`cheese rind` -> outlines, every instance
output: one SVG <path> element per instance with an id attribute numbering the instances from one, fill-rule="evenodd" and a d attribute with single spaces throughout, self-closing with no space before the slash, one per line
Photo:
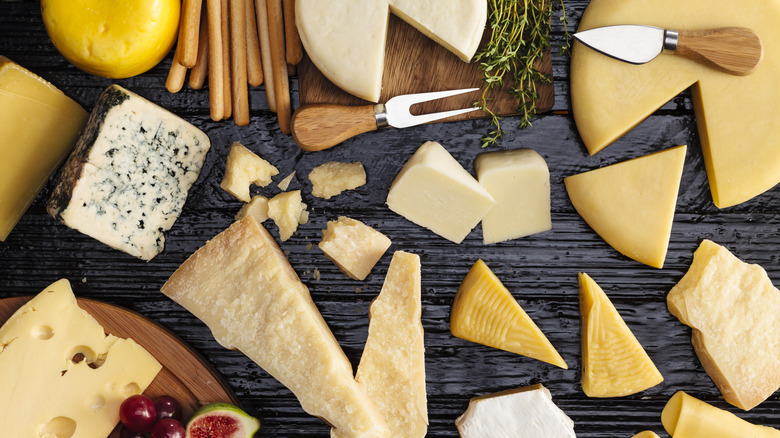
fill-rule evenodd
<path id="1" fill-rule="evenodd" d="M 428 141 L 420 147 L 403 167 L 392 183 L 386 201 L 389 208 L 407 219 L 455 243 L 460 243 L 497 203 L 486 189 L 477 182 L 439 143 Z"/>
<path id="2" fill-rule="evenodd" d="M 161 289 L 163 293 L 190 311 L 210 328 L 216 340 L 226 348 L 240 350 L 294 393 L 305 411 L 326 421 L 346 437 L 389 438 L 390 434 L 384 419 L 361 385 L 354 380 L 351 365 L 312 300 L 308 289 L 301 281 L 269 233 L 250 215 L 218 235 L 197 251 L 175 272 Z"/>
<path id="3" fill-rule="evenodd" d="M 693 397 L 682 391 L 678 391 L 668 401 L 662 412 L 662 423 L 666 431 L 675 438 L 699 438 L 703 437 L 712 438 L 780 438 L 780 430 L 768 427 L 752 424 L 727 411 L 715 407 Z"/>
<path id="4" fill-rule="evenodd" d="M 320 198 L 327 199 L 340 194 L 344 191 L 355 189 L 366 184 L 366 175 L 365 170 L 361 162 L 342 163 L 340 162 L 327 162 L 314 168 L 309 174 L 308 177 L 312 185 L 312 195 Z"/>
<path id="5" fill-rule="evenodd" d="M 727 402 L 745 410 L 750 410 L 771 396 L 780 386 L 780 318 L 776 310 L 780 307 L 780 290 L 774 287 L 765 270 L 761 266 L 744 263 L 725 248 L 709 240 L 703 240 L 696 252 L 689 270 L 667 295 L 667 302 L 670 312 L 682 322 L 692 328 L 692 343 L 703 366 L 720 390 Z"/>
<path id="6" fill-rule="evenodd" d="M 375 265 L 391 245 L 391 240 L 381 233 L 357 220 L 342 216 L 335 221 L 329 221 L 326 229 L 322 231 L 322 239 L 318 246 L 328 258 L 334 262 L 339 268 L 343 272 L 351 278 L 357 280 L 363 280 L 368 276 Z"/>
<path id="7" fill-rule="evenodd" d="M 234 142 L 231 146 L 226 163 L 226 169 L 220 187 L 240 200 L 247 203 L 251 201 L 249 189 L 251 184 L 258 185 L 264 187 L 271 182 L 271 178 L 279 173 L 278 169 L 267 161 L 255 154 L 239 142 Z"/>

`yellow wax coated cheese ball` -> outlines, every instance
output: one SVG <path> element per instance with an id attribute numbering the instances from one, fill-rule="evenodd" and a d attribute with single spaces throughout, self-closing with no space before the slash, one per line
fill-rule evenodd
<path id="1" fill-rule="evenodd" d="M 146 72 L 160 62 L 170 51 L 176 39 L 181 6 L 179 0 L 135 0 L 115 1 L 93 0 L 41 0 L 42 15 L 49 36 L 56 47 L 65 58 L 78 68 L 94 75 L 115 79 L 131 77 Z"/>

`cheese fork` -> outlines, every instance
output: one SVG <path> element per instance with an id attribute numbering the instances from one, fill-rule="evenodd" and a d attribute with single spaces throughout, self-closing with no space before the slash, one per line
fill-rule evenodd
<path id="1" fill-rule="evenodd" d="M 464 89 L 403 95 L 392 98 L 384 104 L 357 106 L 350 106 L 330 104 L 310 104 L 299 107 L 292 116 L 291 127 L 293 138 L 300 148 L 307 151 L 320 151 L 331 147 L 359 134 L 390 126 L 400 128 L 415 126 L 478 110 L 477 107 L 419 115 L 411 115 L 410 110 L 411 105 L 476 91 L 480 88 Z"/>

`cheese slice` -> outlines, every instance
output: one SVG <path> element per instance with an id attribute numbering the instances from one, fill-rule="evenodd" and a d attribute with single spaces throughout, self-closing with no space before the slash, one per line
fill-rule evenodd
<path id="1" fill-rule="evenodd" d="M 633 436 L 632 438 L 660 438 L 655 432 L 651 431 L 647 430 L 649 431 L 643 431 Z"/>
<path id="2" fill-rule="evenodd" d="M 540 330 L 500 281 L 484 262 L 480 258 L 472 267 L 458 289 L 452 309 L 450 323 L 450 329 L 454 336 L 470 341 L 533 358 L 567 369 L 567 364 Z"/>
<path id="3" fill-rule="evenodd" d="M 522 437 L 545 438 L 575 438 L 574 423 L 552 400 L 549 390 L 540 384 L 508 390 L 497 393 L 472 398 L 466 411 L 455 422 L 461 438 L 511 438 Z"/>
<path id="4" fill-rule="evenodd" d="M 329 221 L 326 229 L 322 231 L 322 239 L 318 246 L 328 258 L 332 260 L 346 275 L 355 280 L 363 280 L 368 276 L 375 265 L 391 245 L 391 240 L 380 232 L 357 220 L 342 216 L 335 221 Z"/>
<path id="5" fill-rule="evenodd" d="M 390 11 L 467 62 L 473 57 L 484 31 L 487 15 L 487 2 L 483 0 L 362 0 L 295 0 L 296 23 L 304 48 L 312 61 L 322 73 L 336 85 L 355 96 L 378 103 L 381 91 L 388 20 Z"/>
<path id="6" fill-rule="evenodd" d="M 667 296 L 667 302 L 670 312 L 684 323 L 692 328 L 692 343 L 703 366 L 720 390 L 727 402 L 745 410 L 750 410 L 771 396 L 780 386 L 780 317 L 777 311 L 780 307 L 780 290 L 774 287 L 765 270 L 757 265 L 744 263 L 725 248 L 709 240 L 704 240 L 694 254 L 693 261 L 688 271 Z"/>
<path id="7" fill-rule="evenodd" d="M 170 278 L 161 289 L 163 293 L 191 312 L 210 328 L 216 340 L 226 348 L 240 350 L 294 393 L 305 411 L 324 420 L 345 437 L 387 438 L 391 436 L 382 415 L 368 396 L 365 389 L 354 380 L 351 365 L 312 300 L 308 289 L 301 281 L 269 233 L 250 215 L 230 226 L 193 254 Z"/>
<path id="8" fill-rule="evenodd" d="M 659 384 L 664 380 L 662 376 L 600 286 L 586 274 L 580 272 L 579 277 L 580 290 L 579 294 L 582 325 L 581 333 L 583 362 L 582 389 L 588 397 L 621 397 L 639 392 Z"/>
<path id="9" fill-rule="evenodd" d="M 428 423 L 423 330 L 421 322 L 421 269 L 419 256 L 397 250 L 393 257 L 380 293 L 370 306 L 369 315 L 369 333 L 356 375 L 356 380 L 367 389 L 369 396 L 376 404 L 387 422 L 393 437 L 421 438 L 426 435 Z M 331 436 L 341 437 L 337 432 Z"/>
<path id="10" fill-rule="evenodd" d="M 100 324 L 79 306 L 67 280 L 63 279 L 52 284 L 14 313 L 0 329 L 0 428 L 4 437 L 25 438 L 51 437 L 60 438 L 106 438 L 119 421 L 119 407 L 126 397 L 144 392 L 162 367 L 147 351 L 132 340 L 106 336 Z"/>
<path id="11" fill-rule="evenodd" d="M 3 139 L 0 143 L 0 216 L 0 242 L 4 241 L 52 174 L 74 146 L 89 114 L 78 104 L 48 82 L 0 55 L 0 133 Z"/>
<path id="12" fill-rule="evenodd" d="M 662 423 L 666 431 L 674 438 L 780 438 L 780 430 L 768 427 L 752 424 L 727 411 L 715 407 L 693 397 L 682 391 L 677 391 L 667 403 L 662 412 Z"/>
<path id="13" fill-rule="evenodd" d="M 610 245 L 619 252 L 637 261 L 661 269 L 664 263 L 671 231 L 686 151 L 686 146 L 680 146 L 569 177 L 564 179 L 565 186 L 573 205 L 586 222 Z"/>
<path id="14" fill-rule="evenodd" d="M 734 26 L 746 27 L 758 32 L 764 48 L 764 56 L 756 71 L 749 76 L 733 76 L 679 56 L 660 55 L 647 64 L 637 66 L 624 63 L 602 55 L 580 44 L 574 46 L 571 63 L 571 89 L 573 113 L 580 134 L 591 155 L 610 144 L 685 89 L 692 86 L 693 102 L 711 190 L 715 205 L 724 208 L 744 202 L 764 192 L 780 182 L 780 151 L 775 142 L 780 135 L 780 89 L 776 85 L 780 69 L 780 27 L 780 3 L 775 0 L 755 0 L 739 3 L 738 9 L 732 0 L 662 0 L 650 2 L 617 0 L 593 0 L 587 7 L 578 26 L 580 31 L 601 26 L 626 23 L 651 25 L 671 29 L 695 30 Z"/>

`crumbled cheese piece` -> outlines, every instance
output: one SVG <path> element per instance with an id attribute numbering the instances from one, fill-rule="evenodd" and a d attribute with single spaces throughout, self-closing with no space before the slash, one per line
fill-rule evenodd
<path id="1" fill-rule="evenodd" d="M 257 195 L 252 197 L 250 202 L 244 205 L 236 215 L 235 220 L 237 221 L 242 219 L 248 215 L 253 215 L 260 224 L 269 218 L 268 211 L 268 197 Z"/>
<path id="2" fill-rule="evenodd" d="M 319 248 L 349 277 L 356 280 L 364 280 L 369 274 L 374 266 L 391 245 L 391 240 L 381 233 L 357 220 L 342 216 L 336 221 L 328 221 L 327 229 L 322 231 L 322 240 L 319 244 Z"/>
<path id="3" fill-rule="evenodd" d="M 240 200 L 244 202 L 250 202 L 249 186 L 252 184 L 264 187 L 271 182 L 271 178 L 279 173 L 278 169 L 267 161 L 252 152 L 239 142 L 234 142 L 231 147 L 227 160 L 225 173 L 222 181 L 220 187 Z"/>
<path id="4" fill-rule="evenodd" d="M 279 229 L 280 237 L 282 241 L 288 240 L 297 229 L 301 220 L 302 214 L 306 209 L 306 204 L 302 202 L 301 194 L 300 190 L 297 190 L 278 194 L 268 201 L 268 216 L 275 222 Z"/>
<path id="5" fill-rule="evenodd" d="M 283 191 L 286 191 L 289 187 L 290 184 L 294 178 L 294 177 L 296 173 L 294 170 L 293 172 L 283 179 L 278 183 L 278 188 Z"/>
<path id="6" fill-rule="evenodd" d="M 312 184 L 312 195 L 324 199 L 328 199 L 341 193 L 346 190 L 352 190 L 366 184 L 366 174 L 363 166 L 361 162 L 344 163 L 338 162 L 328 162 L 314 168 L 310 173 L 308 177 Z"/>

